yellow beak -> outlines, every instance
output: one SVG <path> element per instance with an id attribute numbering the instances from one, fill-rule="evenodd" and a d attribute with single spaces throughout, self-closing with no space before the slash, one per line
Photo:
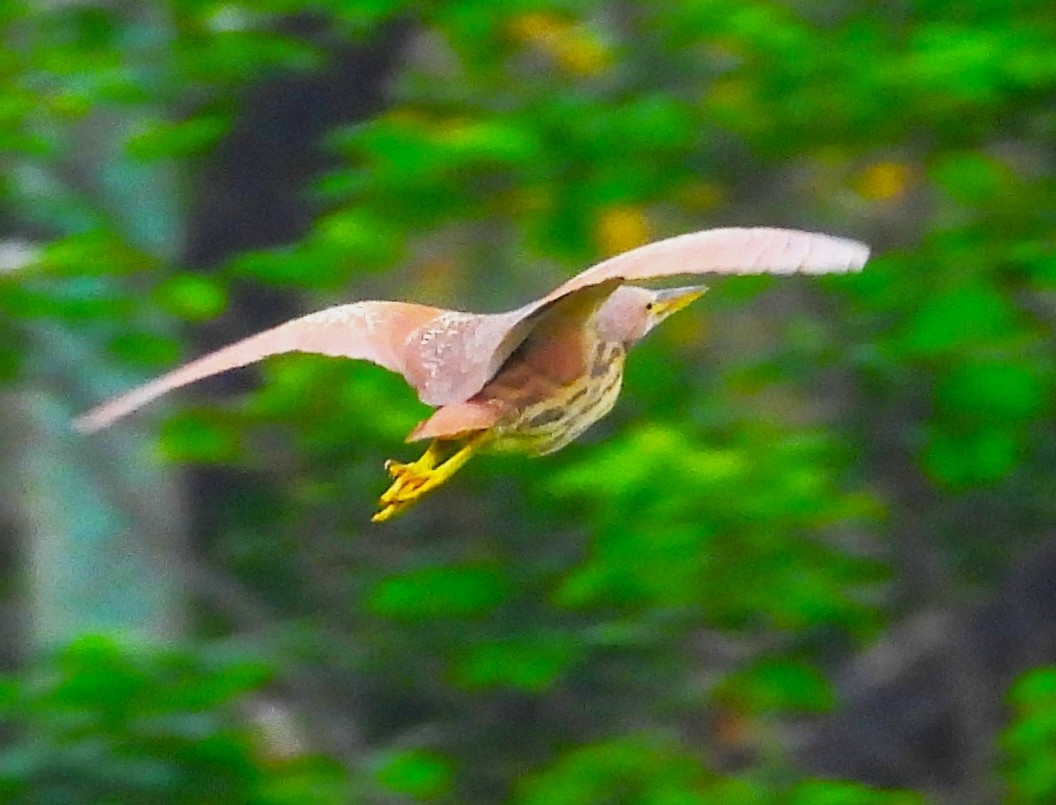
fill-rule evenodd
<path id="1" fill-rule="evenodd" d="M 688 286 L 678 288 L 666 289 L 658 291 L 653 302 L 652 312 L 658 322 L 686 307 L 699 298 L 708 290 L 708 286 Z"/>

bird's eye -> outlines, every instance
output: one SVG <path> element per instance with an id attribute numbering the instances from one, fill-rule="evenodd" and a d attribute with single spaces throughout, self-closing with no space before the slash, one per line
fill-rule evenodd
<path id="1" fill-rule="evenodd" d="M 654 306 L 654 302 L 650 302 L 646 304 L 646 310 L 649 311 L 653 310 Z"/>

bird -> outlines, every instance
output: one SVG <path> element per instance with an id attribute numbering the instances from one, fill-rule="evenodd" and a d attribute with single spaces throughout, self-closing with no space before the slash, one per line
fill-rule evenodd
<path id="1" fill-rule="evenodd" d="M 470 458 L 482 451 L 512 451 L 538 456 L 555 453 L 612 410 L 620 391 L 627 352 L 653 328 L 703 295 L 707 285 L 652 289 L 638 282 L 688 275 L 809 274 L 849 273 L 861 270 L 869 256 L 869 247 L 859 241 L 824 234 L 769 227 L 731 227 L 703 230 L 656 241 L 611 257 L 579 273 L 538 299 L 505 313 L 474 313 L 396 301 L 362 301 L 334 306 L 291 320 L 200 357 L 92 409 L 73 421 L 77 430 L 88 433 L 102 429 L 172 389 L 282 353 L 301 352 L 368 361 L 402 375 L 424 403 L 436 409 L 409 432 L 406 442 L 429 440 L 428 448 L 415 462 L 387 461 L 385 466 L 391 481 L 372 520 L 380 523 L 401 514 L 451 478 Z"/>

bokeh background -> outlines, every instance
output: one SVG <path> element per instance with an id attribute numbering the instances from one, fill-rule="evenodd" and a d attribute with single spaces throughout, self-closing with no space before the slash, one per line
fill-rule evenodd
<path id="1" fill-rule="evenodd" d="M 1056 8 L 1050 0 L 780 2 L 776 0 L 342 0 L 150 1 L 9 0 L 0 7 L 0 660 L 0 801 L 16 803 L 410 803 L 803 805 L 1056 802 Z M 854 278 L 729 279 L 651 336 L 632 357 L 620 406 L 578 443 L 550 458 L 483 457 L 400 521 L 370 526 L 385 459 L 413 457 L 401 438 L 426 411 L 401 381 L 370 365 L 292 355 L 185 390 L 100 436 L 79 437 L 68 426 L 73 415 L 183 359 L 305 311 L 360 298 L 399 298 L 478 310 L 511 309 L 596 260 L 655 238 L 720 225 L 785 225 L 858 237 L 875 248 L 868 270 Z"/>

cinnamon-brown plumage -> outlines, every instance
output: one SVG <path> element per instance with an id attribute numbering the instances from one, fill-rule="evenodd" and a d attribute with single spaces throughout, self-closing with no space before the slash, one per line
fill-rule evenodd
<path id="1" fill-rule="evenodd" d="M 400 302 L 370 301 L 338 306 L 304 316 L 245 339 L 178 368 L 86 413 L 74 423 L 82 432 L 100 429 L 174 388 L 284 352 L 309 352 L 371 361 L 405 376 L 423 401 L 438 409 L 412 431 L 407 440 L 432 439 L 429 450 L 414 464 L 387 463 L 392 480 L 374 520 L 384 520 L 403 511 L 455 473 L 474 454 L 485 447 L 541 455 L 560 449 L 609 411 L 619 395 L 626 352 L 655 325 L 704 293 L 702 287 L 654 291 L 632 285 L 636 281 L 687 274 L 838 273 L 860 270 L 868 256 L 868 247 L 850 240 L 790 230 L 729 228 L 703 231 L 649 244 L 592 266 L 543 297 L 506 314 L 474 314 Z"/>

